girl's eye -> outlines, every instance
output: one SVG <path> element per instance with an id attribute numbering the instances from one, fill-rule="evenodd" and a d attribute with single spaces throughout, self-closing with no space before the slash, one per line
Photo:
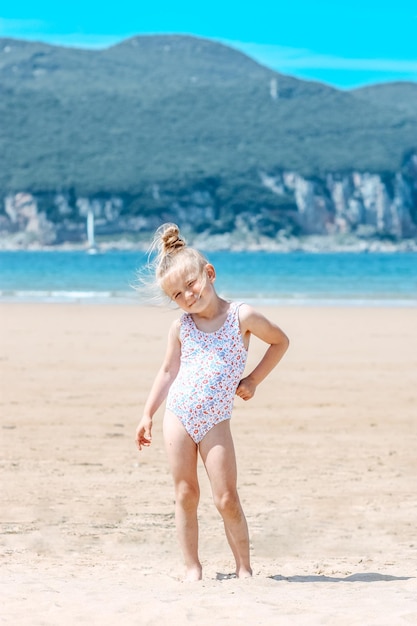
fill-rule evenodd
<path id="1" fill-rule="evenodd" d="M 194 286 L 192 285 L 196 282 L 194 278 L 193 280 L 190 280 L 187 285 L 189 287 Z"/>

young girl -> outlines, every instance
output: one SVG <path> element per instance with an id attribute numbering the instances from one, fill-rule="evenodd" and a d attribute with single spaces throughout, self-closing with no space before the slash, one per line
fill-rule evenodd
<path id="1" fill-rule="evenodd" d="M 185 312 L 170 328 L 165 358 L 154 382 L 144 408 L 143 416 L 136 430 L 136 440 L 139 450 L 150 445 L 153 415 L 167 398 L 163 427 L 164 439 L 175 488 L 175 515 L 177 532 L 185 563 L 187 580 L 200 580 L 203 574 L 198 552 L 198 527 L 197 510 L 199 499 L 199 486 L 197 472 L 198 452 L 203 462 L 211 485 L 215 505 L 223 519 L 226 536 L 236 562 L 236 577 L 248 577 L 252 575 L 250 562 L 248 529 L 237 491 L 237 473 L 235 453 L 230 428 L 233 400 L 235 394 L 244 400 L 252 398 L 258 386 L 282 358 L 288 346 L 288 339 L 281 329 L 247 304 L 231 303 L 218 296 L 214 287 L 216 274 L 213 266 L 196 250 L 187 246 L 175 224 L 165 224 L 157 231 L 155 239 L 159 252 L 156 262 L 156 281 L 165 294 Z M 251 333 L 269 345 L 262 359 L 249 374 L 242 378 Z"/>

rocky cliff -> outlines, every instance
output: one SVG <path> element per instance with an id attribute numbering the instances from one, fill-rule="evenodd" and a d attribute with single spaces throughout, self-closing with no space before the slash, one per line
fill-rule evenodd
<path id="1" fill-rule="evenodd" d="M 218 244 L 239 247 L 261 243 L 266 247 L 281 245 L 295 236 L 313 235 L 352 236 L 365 241 L 380 239 L 395 241 L 417 238 L 417 153 L 410 155 L 401 171 L 389 175 L 361 172 L 346 174 L 329 173 L 321 178 L 307 178 L 294 171 L 271 172 L 258 171 L 259 186 L 269 195 L 283 202 L 277 205 L 262 201 L 255 210 L 242 206 L 231 216 L 223 213 L 216 189 L 213 185 L 193 187 L 179 195 L 172 194 L 172 190 L 163 185 L 154 184 L 148 191 L 161 208 L 154 212 L 141 213 L 139 205 L 135 215 L 125 209 L 136 202 L 140 204 L 140 198 L 109 195 L 78 197 L 71 193 L 35 194 L 23 191 L 5 196 L 0 212 L 0 246 L 7 247 L 54 246 L 66 243 L 81 244 L 86 243 L 86 219 L 89 212 L 94 215 L 96 236 L 98 240 L 128 245 L 149 241 L 150 233 L 163 221 L 178 222 L 184 230 L 203 241 L 206 236 L 217 237 Z"/>

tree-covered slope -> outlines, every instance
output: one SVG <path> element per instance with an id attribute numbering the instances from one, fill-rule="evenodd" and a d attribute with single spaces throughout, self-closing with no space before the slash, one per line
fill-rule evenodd
<path id="1" fill-rule="evenodd" d="M 417 148 L 417 116 L 409 106 L 405 110 L 359 92 L 342 92 L 318 83 L 306 82 L 278 74 L 258 64 L 241 53 L 217 43 L 186 36 L 140 36 L 105 50 L 78 50 L 8 39 L 0 39 L 0 192 L 24 190 L 35 192 L 72 188 L 76 194 L 122 193 L 134 195 L 151 183 L 171 183 L 179 186 L 213 177 L 240 179 L 252 171 L 293 170 L 308 176 L 319 176 L 327 172 L 348 172 L 354 170 L 377 172 L 397 172 L 408 152 Z"/>
<path id="2" fill-rule="evenodd" d="M 389 83 L 373 85 L 354 90 L 350 93 L 373 105 L 394 111 L 400 114 L 403 119 L 411 119 L 415 121 L 417 117 L 417 83 L 409 82 L 395 82 Z"/>

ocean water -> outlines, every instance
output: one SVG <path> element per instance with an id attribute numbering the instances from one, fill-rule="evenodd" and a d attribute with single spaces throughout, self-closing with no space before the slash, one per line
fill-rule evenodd
<path id="1" fill-rule="evenodd" d="M 217 270 L 216 286 L 218 293 L 228 298 L 263 304 L 329 304 L 417 306 L 417 255 L 412 253 L 312 253 L 236 252 L 218 251 L 207 255 Z M 133 288 L 137 283 L 137 273 L 146 263 L 146 253 L 138 251 L 113 251 L 91 255 L 83 251 L 29 251 L 1 251 L 0 256 L 0 301 L 114 302 L 147 303 L 150 296 Z"/>

